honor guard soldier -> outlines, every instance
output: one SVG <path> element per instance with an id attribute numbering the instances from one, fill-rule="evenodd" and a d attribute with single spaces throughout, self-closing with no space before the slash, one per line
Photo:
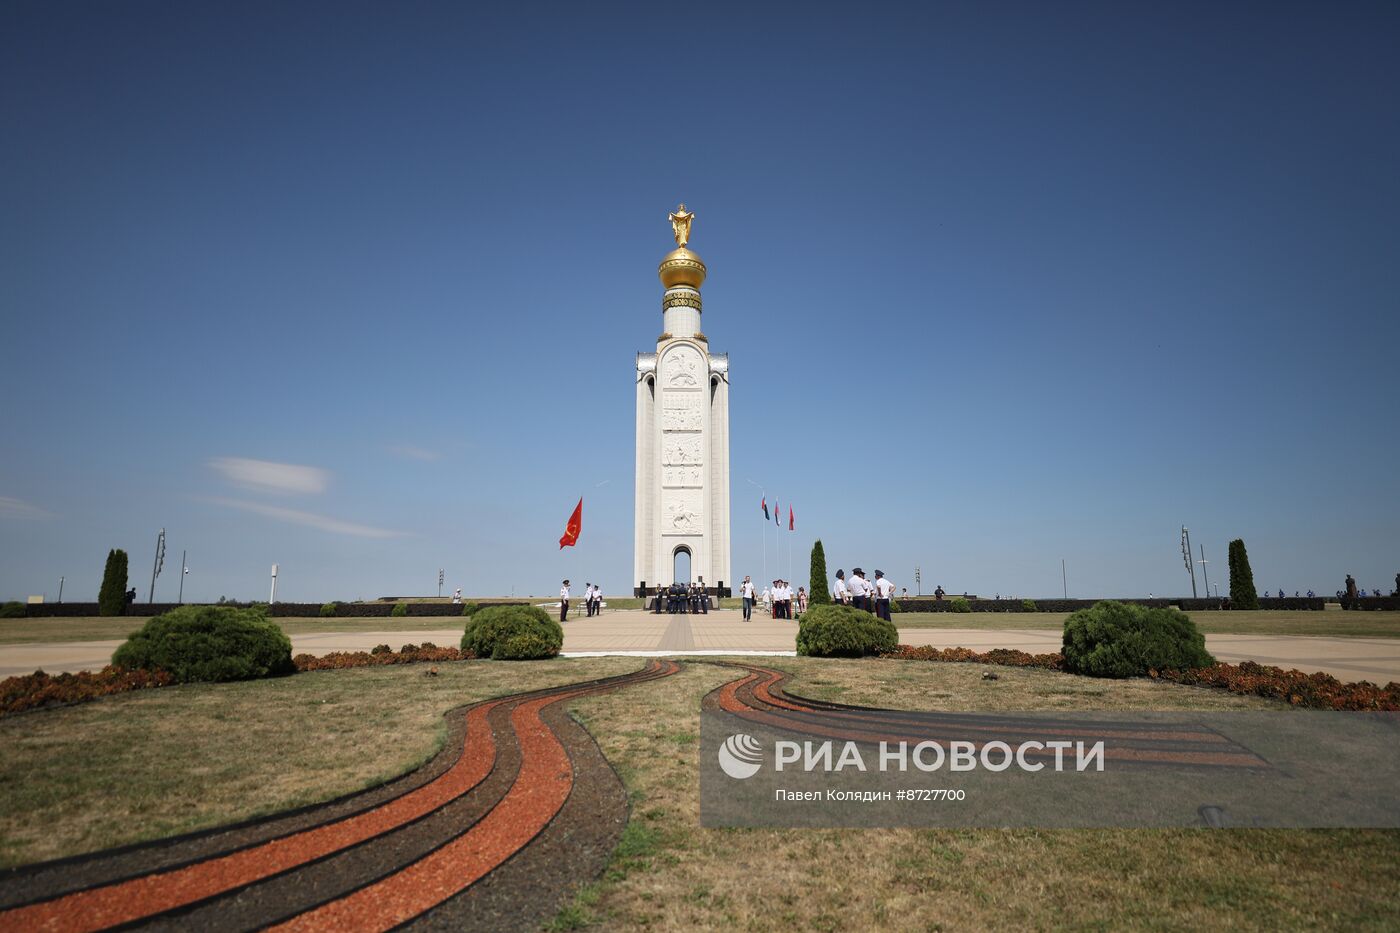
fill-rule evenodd
<path id="1" fill-rule="evenodd" d="M 570 580 L 566 579 L 562 581 L 560 596 L 560 623 L 566 622 L 569 604 Z"/>
<path id="2" fill-rule="evenodd" d="M 875 574 L 876 608 L 876 616 L 887 621 L 891 621 L 890 612 L 891 597 L 896 587 L 889 580 L 885 578 L 882 570 L 876 570 Z"/>

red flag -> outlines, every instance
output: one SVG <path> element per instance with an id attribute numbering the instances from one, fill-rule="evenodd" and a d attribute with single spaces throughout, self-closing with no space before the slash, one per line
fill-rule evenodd
<path id="1" fill-rule="evenodd" d="M 766 495 L 764 495 L 762 499 L 761 507 L 763 511 L 765 522 L 769 517 L 769 511 L 766 502 Z"/>
<path id="2" fill-rule="evenodd" d="M 559 540 L 559 548 L 576 545 L 581 530 L 582 496 L 568 521 L 565 533 Z"/>
<path id="3" fill-rule="evenodd" d="M 794 515 L 791 505 L 789 511 L 789 530 L 794 532 L 795 528 L 795 522 Z"/>

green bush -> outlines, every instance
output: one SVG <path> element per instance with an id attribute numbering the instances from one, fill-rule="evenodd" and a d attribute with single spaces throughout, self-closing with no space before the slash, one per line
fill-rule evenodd
<path id="1" fill-rule="evenodd" d="M 1021 609 L 1025 612 L 1038 612 L 1035 600 L 1027 598 L 1021 600 Z"/>
<path id="2" fill-rule="evenodd" d="M 1257 610 L 1259 606 L 1258 597 L 1245 545 L 1242 539 L 1236 539 L 1230 542 L 1228 552 L 1228 562 L 1230 578 L 1230 609 Z"/>
<path id="3" fill-rule="evenodd" d="M 819 538 L 813 545 L 810 561 L 810 575 L 808 591 L 808 607 L 832 604 L 823 544 Z"/>
<path id="4" fill-rule="evenodd" d="M 164 670 L 178 682 L 213 682 L 252 679 L 293 673 L 291 642 L 279 627 L 267 619 L 263 610 L 207 606 L 184 606 L 151 619 L 114 652 L 112 663 L 122 667 L 152 671 Z"/>
<path id="5" fill-rule="evenodd" d="M 371 649 L 371 655 L 387 654 L 392 653 L 391 647 L 387 644 L 382 644 L 382 643 L 375 646 Z"/>
<path id="6" fill-rule="evenodd" d="M 825 657 L 861 657 L 895 650 L 898 642 L 897 631 L 893 624 L 877 618 L 873 614 L 844 605 L 823 605 L 810 608 L 800 619 L 796 643 L 798 655 Z"/>
<path id="7" fill-rule="evenodd" d="M 320 609 L 320 617 L 332 617 L 338 614 L 339 608 L 338 602 L 325 602 Z"/>
<path id="8" fill-rule="evenodd" d="M 477 602 L 467 602 L 464 606 L 462 614 L 465 617 L 472 617 L 482 608 Z"/>
<path id="9" fill-rule="evenodd" d="M 478 610 L 467 622 L 460 646 L 463 651 L 470 651 L 478 658 L 489 658 L 499 660 L 524 660 L 546 658 L 556 656 L 562 646 L 563 634 L 561 626 L 544 611 L 534 606 L 490 606 Z"/>
<path id="10" fill-rule="evenodd" d="M 1090 676 L 1120 678 L 1146 675 L 1151 670 L 1189 670 L 1213 665 L 1216 661 L 1205 649 L 1203 636 L 1187 615 L 1173 608 L 1153 608 L 1107 600 L 1071 614 L 1065 623 L 1062 649 L 1066 671 Z"/>
<path id="11" fill-rule="evenodd" d="M 0 606 L 0 618 L 24 618 L 27 614 L 26 609 L 24 604 L 17 601 L 9 601 Z"/>
<path id="12" fill-rule="evenodd" d="M 408 615 L 408 606 L 406 602 L 400 602 L 395 604 L 390 614 L 393 617 L 403 617 Z"/>
<path id="13" fill-rule="evenodd" d="M 960 613 L 964 613 L 971 612 L 971 606 L 969 601 L 962 597 L 954 597 L 950 602 L 950 611 Z"/>
<path id="14" fill-rule="evenodd" d="M 904 611 L 898 600 L 899 599 L 891 598 L 890 603 L 890 612 L 895 613 Z"/>
<path id="15" fill-rule="evenodd" d="M 128 557 L 123 549 L 114 549 L 109 551 L 99 595 L 99 614 L 103 616 L 124 615 L 126 610 L 126 593 L 128 586 Z"/>

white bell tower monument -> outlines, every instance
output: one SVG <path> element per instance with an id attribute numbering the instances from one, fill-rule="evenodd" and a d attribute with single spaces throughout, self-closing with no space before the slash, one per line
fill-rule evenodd
<path id="1" fill-rule="evenodd" d="M 686 583 L 702 579 L 711 595 L 729 595 L 733 585 L 730 563 L 729 379 L 727 354 L 712 354 L 701 326 L 702 304 L 700 290 L 708 272 L 700 257 L 687 248 L 694 215 L 682 205 L 669 215 L 678 248 L 667 254 L 657 270 L 665 291 L 662 298 L 663 326 L 654 352 L 636 355 L 636 465 L 634 589 L 639 596 L 676 581 Z"/>

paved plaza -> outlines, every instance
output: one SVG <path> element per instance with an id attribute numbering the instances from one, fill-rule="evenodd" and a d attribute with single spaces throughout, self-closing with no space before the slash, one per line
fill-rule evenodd
<path id="1" fill-rule="evenodd" d="M 618 610 L 592 618 L 579 614 L 565 624 L 564 654 L 579 656 L 610 654 L 660 655 L 687 653 L 742 654 L 794 654 L 797 624 L 758 616 L 746 623 L 738 610 L 722 610 L 700 615 L 661 615 L 640 611 Z M 1345 681 L 1367 680 L 1379 684 L 1400 680 L 1400 639 L 1385 638 L 1207 634 L 1206 646 L 1219 660 L 1234 663 L 1246 660 L 1307 671 L 1325 671 Z M 42 669 L 50 673 L 99 669 L 108 663 L 120 640 L 14 645 L 0 646 L 0 678 Z M 1054 652 L 1061 646 L 1059 629 L 970 629 L 940 628 L 900 629 L 900 641 L 904 644 L 967 648 L 981 652 L 996 648 L 1010 648 L 1035 653 Z M 326 654 L 335 651 L 363 651 L 384 643 L 396 649 L 404 644 L 428 641 L 444 646 L 459 644 L 461 626 L 407 631 L 334 632 L 292 634 L 293 653 Z"/>

